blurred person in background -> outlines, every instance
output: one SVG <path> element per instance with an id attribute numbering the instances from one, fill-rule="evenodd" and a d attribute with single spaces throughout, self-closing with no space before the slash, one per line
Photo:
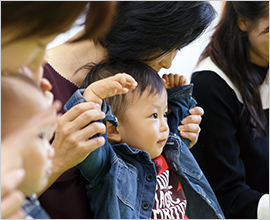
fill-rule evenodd
<path id="1" fill-rule="evenodd" d="M 28 76 L 37 83 L 44 91 L 44 95 L 49 102 L 52 102 L 54 96 L 49 92 L 51 85 L 46 79 L 42 78 L 43 70 L 44 56 L 46 45 L 56 37 L 59 33 L 64 32 L 69 29 L 77 18 L 86 10 L 85 31 L 83 35 L 79 40 L 87 39 L 98 36 L 108 28 L 114 11 L 114 2 L 91 2 L 88 10 L 88 2 L 30 2 L 6 1 L 1 3 L 1 75 L 16 74 L 18 71 Z M 20 207 L 24 199 L 22 192 L 16 189 L 24 179 L 25 172 L 22 168 L 24 161 L 26 152 L 32 152 L 30 144 L 36 137 L 36 131 L 41 127 L 56 123 L 57 119 L 56 112 L 61 108 L 59 102 L 55 102 L 50 108 L 38 114 L 28 121 L 22 126 L 1 140 L 1 218 L 21 218 L 25 215 Z"/>
<path id="2" fill-rule="evenodd" d="M 253 1 L 247 2 L 243 1 L 227 1 L 224 7 L 223 13 L 210 42 L 203 53 L 199 63 L 194 72 L 191 81 L 194 85 L 194 97 L 205 111 L 201 125 L 202 130 L 197 143 L 191 150 L 215 192 L 226 218 L 240 218 L 244 219 L 251 218 L 269 218 L 269 1 Z"/>

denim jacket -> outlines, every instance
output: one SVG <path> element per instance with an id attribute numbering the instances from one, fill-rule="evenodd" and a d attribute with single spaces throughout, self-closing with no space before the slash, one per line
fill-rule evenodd
<path id="1" fill-rule="evenodd" d="M 46 211 L 40 206 L 40 203 L 38 199 L 36 194 L 35 193 L 28 197 L 27 197 L 22 206 L 26 214 L 25 219 L 50 219 L 50 217 Z"/>
<path id="2" fill-rule="evenodd" d="M 130 219 L 151 218 L 152 210 L 154 203 L 157 180 L 155 166 L 147 152 L 131 147 L 124 143 L 116 144 L 109 143 L 105 132 L 104 137 L 106 141 L 105 145 L 95 150 L 81 163 L 77 165 L 83 175 L 90 183 L 86 186 L 87 194 L 90 199 L 90 206 L 96 218 Z M 182 119 L 188 115 L 188 110 L 196 105 L 196 101 L 191 97 L 193 85 L 191 84 L 185 86 L 173 88 L 168 90 L 168 99 L 169 107 L 172 111 L 168 117 L 168 123 L 170 128 L 170 132 L 168 140 L 163 150 L 163 154 L 171 168 L 175 171 L 182 186 L 187 199 L 186 214 L 189 218 L 225 218 L 213 191 L 196 161 L 188 148 L 189 141 L 180 137 L 177 127 Z M 69 100 L 64 107 L 66 111 L 75 105 L 86 101 L 83 96 L 84 89 L 78 89 Z M 103 122 L 108 121 L 118 126 L 117 118 L 113 115 L 110 105 L 103 101 L 102 110 L 106 113 L 106 117 Z"/>

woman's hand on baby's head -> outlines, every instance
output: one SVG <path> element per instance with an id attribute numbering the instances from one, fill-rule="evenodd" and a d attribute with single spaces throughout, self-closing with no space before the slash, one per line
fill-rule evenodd
<path id="1" fill-rule="evenodd" d="M 133 77 L 125 73 L 119 73 L 115 75 L 101 80 L 99 80 L 89 85 L 86 89 L 83 95 L 87 101 L 92 101 L 97 103 L 101 105 L 102 103 L 102 99 L 114 96 L 114 95 L 123 94 L 127 93 L 130 90 L 134 89 L 137 85 L 137 83 Z"/>
<path id="2" fill-rule="evenodd" d="M 188 84 L 187 83 L 186 77 L 182 75 L 177 74 L 173 74 L 172 73 L 168 74 L 164 74 L 162 77 L 163 80 L 165 85 L 166 89 L 168 89 L 184 85 Z"/>

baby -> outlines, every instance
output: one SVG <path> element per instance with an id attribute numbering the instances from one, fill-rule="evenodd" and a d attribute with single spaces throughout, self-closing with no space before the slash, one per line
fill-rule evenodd
<path id="1" fill-rule="evenodd" d="M 9 135 L 13 131 L 19 128 L 34 116 L 44 110 L 49 108 L 49 104 L 43 93 L 36 83 L 27 77 L 21 74 L 9 75 L 6 76 L 2 75 L 1 80 L 1 137 L 2 139 Z M 38 200 L 35 194 L 43 190 L 43 188 L 47 185 L 49 176 L 51 175 L 52 159 L 54 155 L 54 150 L 48 141 L 52 138 L 55 128 L 55 124 L 42 127 L 36 131 L 36 138 L 30 143 L 31 145 L 24 154 L 24 158 L 23 167 L 25 171 L 25 178 L 21 185 L 17 188 L 27 196 L 23 207 L 27 215 L 36 218 L 49 218 L 48 214 L 39 206 Z"/>
<path id="2" fill-rule="evenodd" d="M 88 181 L 87 194 L 90 199 L 91 208 L 97 218 L 111 218 L 115 219 L 122 218 L 126 219 L 149 218 L 175 219 L 184 218 L 218 218 L 211 205 L 219 206 L 214 194 L 211 188 L 189 150 L 186 144 L 181 139 L 177 128 L 184 117 L 188 114 L 188 110 L 196 105 L 196 101 L 191 98 L 192 85 L 181 86 L 180 76 L 176 75 L 166 79 L 176 79 L 169 82 L 165 81 L 150 67 L 145 64 L 135 61 L 128 61 L 124 62 L 105 62 L 94 66 L 87 76 L 82 86 L 88 88 L 78 90 L 65 105 L 65 111 L 80 102 L 93 101 L 101 105 L 107 117 L 102 121 L 106 123 L 107 131 L 103 136 L 105 140 L 105 145 L 92 152 L 82 163 L 77 166 Z M 199 176 L 200 181 L 186 174 L 191 173 Z M 166 91 L 164 81 L 172 89 Z M 202 214 L 201 210 L 209 210 Z M 115 74 L 125 72 L 129 74 Z M 206 203 L 207 199 L 212 203 Z"/>

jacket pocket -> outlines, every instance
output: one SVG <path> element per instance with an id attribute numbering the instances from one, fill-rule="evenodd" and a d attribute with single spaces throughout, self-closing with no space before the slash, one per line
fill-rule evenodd
<path id="1" fill-rule="evenodd" d="M 134 166 L 133 165 L 128 163 L 124 163 L 120 158 L 118 158 L 120 161 L 118 169 L 118 172 L 116 173 L 117 177 L 117 196 L 120 201 L 119 205 L 127 206 L 134 210 L 136 202 L 137 192 L 137 183 L 138 169 Z"/>

